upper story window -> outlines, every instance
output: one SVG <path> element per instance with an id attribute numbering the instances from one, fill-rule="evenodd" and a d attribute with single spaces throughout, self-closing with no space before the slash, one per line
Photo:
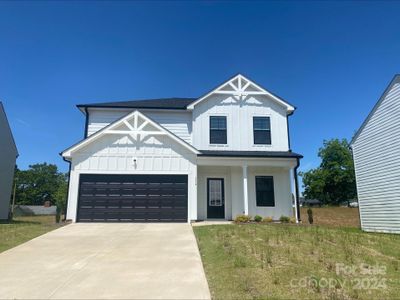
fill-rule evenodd
<path id="1" fill-rule="evenodd" d="M 271 137 L 270 118 L 268 117 L 253 117 L 253 128 L 254 144 L 270 145 L 271 143 Z"/>
<path id="2" fill-rule="evenodd" d="M 210 144 L 227 144 L 227 125 L 226 116 L 210 116 Z"/>
<path id="3" fill-rule="evenodd" d="M 274 191 L 274 186 L 273 177 L 271 176 L 257 176 L 255 177 L 256 185 L 256 205 L 258 206 L 262 206 L 271 207 L 275 206 Z"/>

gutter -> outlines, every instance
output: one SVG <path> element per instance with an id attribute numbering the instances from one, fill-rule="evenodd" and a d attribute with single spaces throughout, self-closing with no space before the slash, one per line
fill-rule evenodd
<path id="1" fill-rule="evenodd" d="M 293 111 L 289 113 L 286 118 L 287 124 L 287 128 L 288 144 L 289 152 L 292 152 L 290 138 L 290 133 L 289 122 L 289 118 L 292 114 L 293 116 L 294 111 Z"/>
<path id="2" fill-rule="evenodd" d="M 86 139 L 88 135 L 88 131 L 89 115 L 88 108 L 86 107 L 84 107 L 85 114 L 86 120 L 85 118 L 85 123 L 84 138 Z"/>
<path id="3" fill-rule="evenodd" d="M 295 188 L 296 198 L 296 202 L 297 218 L 298 222 L 301 222 L 300 210 L 299 203 L 299 191 L 298 180 L 298 176 L 297 171 L 300 165 L 300 159 L 298 158 L 296 158 L 297 162 L 296 166 L 294 169 Z"/>

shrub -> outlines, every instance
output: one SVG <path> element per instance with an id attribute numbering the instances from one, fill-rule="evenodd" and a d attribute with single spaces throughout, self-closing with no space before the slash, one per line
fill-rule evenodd
<path id="1" fill-rule="evenodd" d="M 261 221 L 264 223 L 269 223 L 273 222 L 273 218 L 271 217 L 266 217 Z"/>
<path id="2" fill-rule="evenodd" d="M 56 207 L 56 212 L 55 219 L 56 223 L 60 223 L 61 217 L 61 208 L 58 204 Z"/>
<path id="3" fill-rule="evenodd" d="M 313 212 L 311 208 L 308 208 L 307 211 L 308 216 L 308 220 L 310 224 L 313 224 Z"/>
<path id="4" fill-rule="evenodd" d="M 254 221 L 257 222 L 261 222 L 263 218 L 259 215 L 257 215 L 254 217 Z"/>
<path id="5" fill-rule="evenodd" d="M 251 218 L 250 216 L 246 215 L 237 215 L 234 220 L 235 223 L 246 223 L 250 222 Z"/>
<path id="6" fill-rule="evenodd" d="M 295 224 L 296 222 L 296 218 L 295 217 L 291 217 L 290 219 L 290 223 Z"/>
<path id="7" fill-rule="evenodd" d="M 282 215 L 279 220 L 281 221 L 279 222 L 285 223 L 289 223 L 290 219 L 288 216 L 284 216 Z"/>

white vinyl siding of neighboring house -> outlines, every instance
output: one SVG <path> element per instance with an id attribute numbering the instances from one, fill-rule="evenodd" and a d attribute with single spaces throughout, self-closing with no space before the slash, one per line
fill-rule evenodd
<path id="1" fill-rule="evenodd" d="M 147 116 L 191 145 L 192 139 L 191 135 L 192 133 L 192 121 L 191 112 L 181 111 L 165 111 L 145 109 L 138 109 Z M 110 109 L 104 108 L 102 109 L 89 109 L 88 132 L 88 136 L 98 131 L 113 122 L 136 109 Z"/>
<path id="2" fill-rule="evenodd" d="M 213 95 L 208 98 L 194 107 L 193 114 L 193 144 L 197 149 L 206 150 L 225 150 L 248 151 L 289 151 L 288 138 L 286 109 L 266 96 L 252 96 L 248 99 L 240 104 L 228 95 Z M 226 116 L 227 120 L 227 144 L 223 145 L 218 145 L 210 144 L 210 116 Z M 253 137 L 253 117 L 269 117 L 271 126 L 271 145 L 254 144 Z"/>
<path id="3" fill-rule="evenodd" d="M 367 231 L 395 232 L 400 233 L 400 161 L 399 157 L 400 151 L 400 81 L 398 76 L 391 87 L 379 102 L 377 106 L 371 114 L 351 145 L 354 157 L 361 222 L 362 228 Z"/>

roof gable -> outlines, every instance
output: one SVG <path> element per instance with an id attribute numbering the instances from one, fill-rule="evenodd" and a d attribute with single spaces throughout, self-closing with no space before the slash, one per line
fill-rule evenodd
<path id="1" fill-rule="evenodd" d="M 380 106 L 385 99 L 388 94 L 392 89 L 395 84 L 400 82 L 400 74 L 396 74 L 391 81 L 377 102 L 370 112 L 353 137 L 350 143 L 351 147 L 355 142 L 371 118 Z"/>
<path id="2" fill-rule="evenodd" d="M 192 152 L 196 154 L 201 153 L 196 149 L 187 143 L 142 113 L 137 110 L 128 114 L 107 126 L 83 140 L 63 151 L 61 155 L 68 158 L 73 154 L 71 153 L 78 150 L 93 142 L 102 136 L 109 134 L 118 135 L 128 135 L 138 141 L 149 135 L 166 135 Z"/>
<path id="3" fill-rule="evenodd" d="M 198 99 L 187 106 L 188 109 L 193 110 L 196 105 L 205 100 L 209 97 L 214 94 L 222 94 L 231 95 L 238 101 L 246 101 L 249 96 L 256 95 L 263 95 L 267 96 L 277 103 L 286 108 L 288 113 L 292 113 L 296 108 L 281 98 L 277 96 L 258 85 L 254 82 L 240 74 L 238 74 L 203 96 Z"/>

